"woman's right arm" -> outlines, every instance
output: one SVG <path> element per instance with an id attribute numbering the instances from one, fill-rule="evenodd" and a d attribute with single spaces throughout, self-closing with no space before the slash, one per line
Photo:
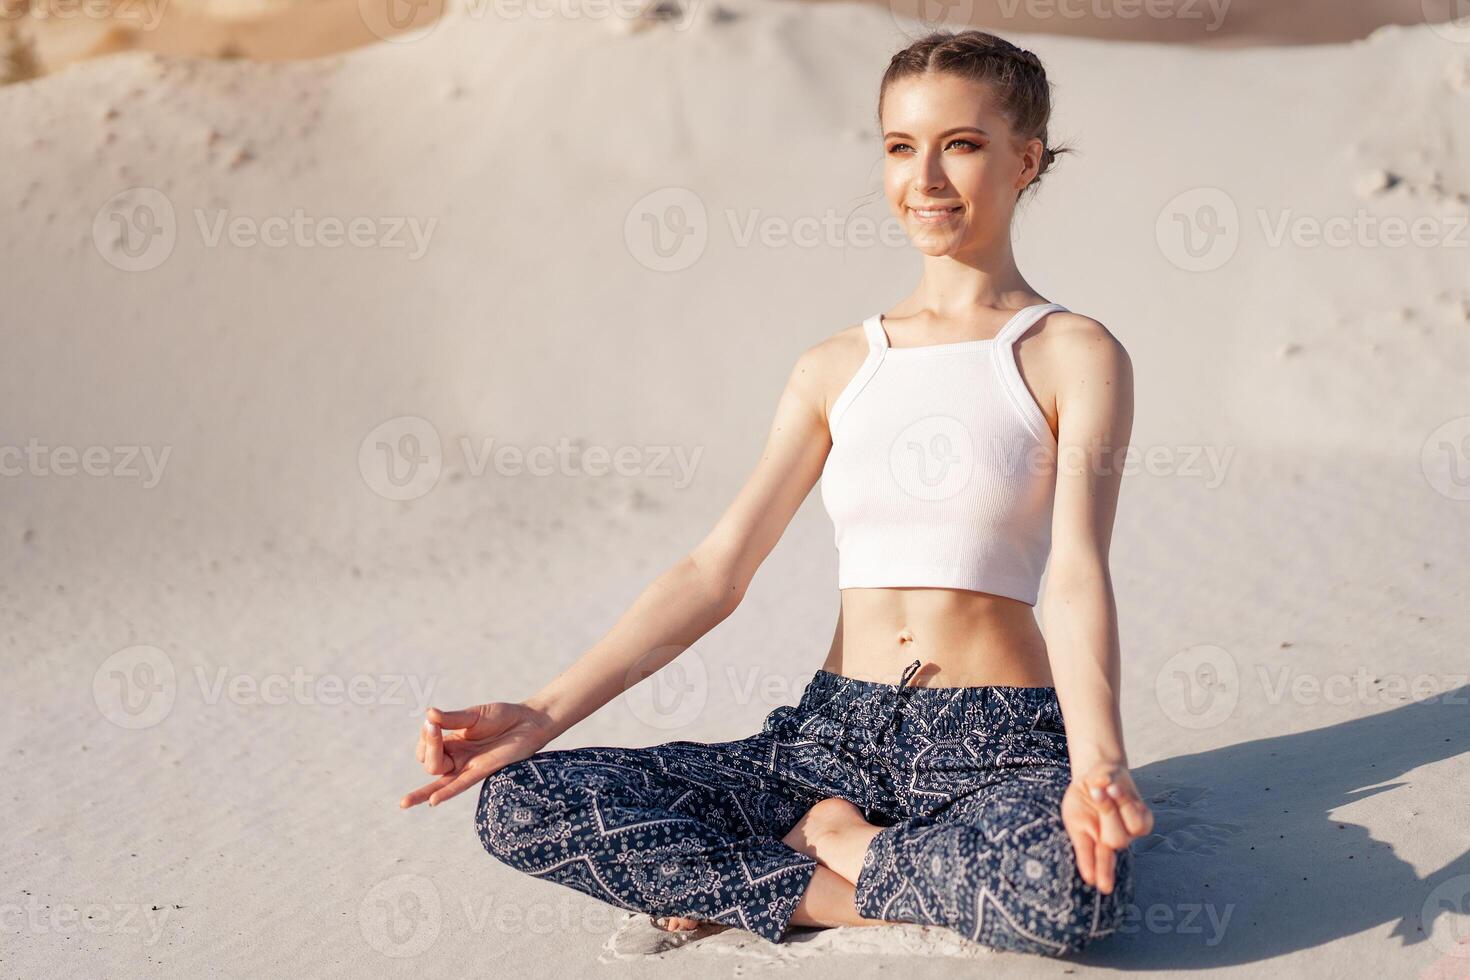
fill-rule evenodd
<path id="1" fill-rule="evenodd" d="M 491 703 L 462 711 L 444 712 L 432 708 L 420 734 L 418 756 L 427 771 L 441 778 L 403 797 L 400 806 L 443 802 L 503 767 L 531 755 L 627 689 L 668 664 L 737 609 L 753 577 L 820 476 L 830 445 L 822 364 L 830 360 L 819 345 L 804 352 L 795 365 L 780 397 L 761 457 L 739 493 L 706 537 L 689 553 L 655 579 L 596 644 L 531 697 L 520 703 Z"/>

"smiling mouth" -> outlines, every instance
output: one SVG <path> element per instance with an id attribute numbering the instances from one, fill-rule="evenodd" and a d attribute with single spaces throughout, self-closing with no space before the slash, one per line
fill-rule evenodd
<path id="1" fill-rule="evenodd" d="M 958 213 L 962 210 L 961 205 L 944 208 L 908 208 L 909 212 L 918 220 L 922 222 L 941 222 Z"/>

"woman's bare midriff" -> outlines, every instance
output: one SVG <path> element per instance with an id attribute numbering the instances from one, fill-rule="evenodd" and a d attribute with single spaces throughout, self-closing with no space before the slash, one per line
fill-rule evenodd
<path id="1" fill-rule="evenodd" d="M 904 669 L 917 658 L 923 664 L 909 682 L 911 686 L 936 687 L 1013 686 L 1053 686 L 1045 642 L 1031 606 L 1018 600 L 983 592 L 938 588 L 853 588 L 840 590 L 841 607 L 834 637 L 823 669 L 857 679 L 892 684 L 900 683 Z"/>

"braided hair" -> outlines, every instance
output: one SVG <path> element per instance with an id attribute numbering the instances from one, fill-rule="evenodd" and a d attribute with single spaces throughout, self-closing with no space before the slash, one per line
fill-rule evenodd
<path id="1" fill-rule="evenodd" d="M 1043 146 L 1037 174 L 1021 193 L 1033 190 L 1061 153 L 1071 152 L 1070 148 L 1049 146 L 1047 133 L 1051 110 L 1051 86 L 1038 55 L 991 33 L 972 29 L 960 32 L 936 31 L 925 36 L 893 55 L 881 82 L 878 101 L 879 130 L 884 96 L 892 83 L 904 78 L 932 73 L 950 73 L 974 80 L 989 83 L 1000 108 L 1021 140 L 1040 138 Z"/>

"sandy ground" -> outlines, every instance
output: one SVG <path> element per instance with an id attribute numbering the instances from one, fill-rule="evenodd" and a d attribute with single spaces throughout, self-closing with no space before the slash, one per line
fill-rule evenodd
<path id="1" fill-rule="evenodd" d="M 979 950 L 921 928 L 808 932 L 781 948 L 729 931 L 655 952 L 635 920 L 565 888 L 522 878 L 486 856 L 472 829 L 473 793 L 433 811 L 395 806 L 424 777 L 411 752 L 422 707 L 525 697 L 603 633 L 650 579 L 700 540 L 753 465 L 790 364 L 811 343 L 897 301 L 917 279 L 917 254 L 873 235 L 886 219 L 871 100 L 900 30 L 872 6 L 744 2 L 626 36 L 595 22 L 452 19 L 419 39 L 304 63 L 189 62 L 125 53 L 0 90 L 4 357 L 0 357 L 0 634 L 4 657 L 5 828 L 0 850 L 0 975 L 609 975 L 879 974 L 912 967 L 950 976 L 1209 970 L 1226 975 L 1464 977 L 1470 964 L 1470 677 L 1470 404 L 1469 39 L 1426 26 L 1382 29 L 1362 43 L 1222 51 L 1034 36 L 1059 88 L 1054 137 L 1076 145 L 1018 221 L 1020 265 L 1048 297 L 1100 319 L 1129 347 L 1138 380 L 1137 468 L 1126 478 L 1112 556 L 1124 647 L 1127 744 L 1159 823 L 1139 848 L 1139 915 L 1132 928 L 1071 964 Z M 838 611 L 830 524 L 813 493 L 735 614 L 663 673 L 552 745 L 633 744 L 746 736 L 819 666 Z"/>
<path id="2" fill-rule="evenodd" d="M 131 50 L 190 56 L 271 60 L 311 58 L 388 40 L 397 44 L 433 29 L 456 7 L 476 17 L 527 16 L 542 20 L 563 16 L 611 21 L 620 32 L 634 32 L 668 16 L 682 20 L 729 4 L 713 0 L 0 0 L 0 84 L 48 74 L 85 59 Z M 1382 25 L 1463 24 L 1466 12 L 1460 0 L 1252 0 L 1010 0 L 995 4 L 970 0 L 862 0 L 889 17 L 958 29 L 971 26 L 1002 33 L 1016 32 L 1213 47 L 1337 43 L 1364 38 Z"/>

